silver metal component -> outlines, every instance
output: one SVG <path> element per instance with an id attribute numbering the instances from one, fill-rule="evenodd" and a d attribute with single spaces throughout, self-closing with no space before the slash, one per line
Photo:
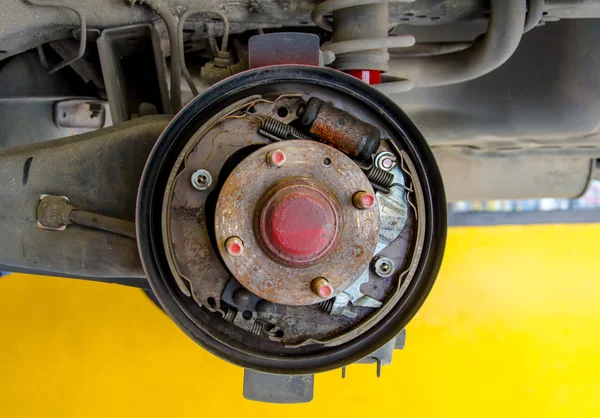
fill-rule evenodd
<path id="1" fill-rule="evenodd" d="M 365 295 L 360 290 L 360 286 L 364 283 L 368 282 L 369 278 L 369 269 L 366 269 L 357 281 L 356 281 L 342 293 L 336 296 L 332 305 L 330 315 L 341 315 L 349 317 L 356 317 L 354 310 L 350 309 L 348 305 L 351 303 L 354 306 L 373 308 L 378 308 L 382 306 L 381 302 Z"/>
<path id="2" fill-rule="evenodd" d="M 405 189 L 405 179 L 400 167 L 397 165 L 387 174 L 393 174 L 395 179 L 394 186 L 390 188 L 390 193 L 376 193 L 380 215 L 380 228 L 379 239 L 375 253 L 376 255 L 399 236 L 405 225 L 408 217 L 408 207 L 407 192 Z"/>
<path id="3" fill-rule="evenodd" d="M 405 225 L 408 217 L 408 202 L 405 187 L 405 179 L 400 167 L 396 166 L 388 174 L 393 175 L 395 179 L 395 187 L 391 188 L 389 193 L 376 193 L 376 197 L 379 205 L 380 219 L 380 231 L 377 246 L 374 255 L 378 253 L 386 247 L 399 236 Z M 335 298 L 330 314 L 333 315 L 341 315 L 349 304 L 362 307 L 377 308 L 381 307 L 382 303 L 363 294 L 360 290 L 361 285 L 369 281 L 369 269 L 366 269 L 360 277 L 350 286 Z"/>
<path id="4" fill-rule="evenodd" d="M 243 394 L 246 399 L 255 401 L 282 404 L 294 404 L 310 402 L 313 398 L 314 388 L 314 375 L 279 375 L 271 374 L 245 369 L 244 372 L 244 385 Z"/>
<path id="5" fill-rule="evenodd" d="M 107 101 L 101 100 L 88 100 L 73 99 L 69 100 L 64 100 L 56 103 L 54 109 L 54 118 L 56 125 L 62 128 L 81 128 L 85 129 L 84 131 L 97 129 L 112 125 L 112 121 Z"/>
<path id="6" fill-rule="evenodd" d="M 376 364 L 376 369 L 377 377 L 381 377 L 381 367 L 390 365 L 392 361 L 393 354 L 396 344 L 396 339 L 399 337 L 394 337 L 384 345 L 370 355 L 356 362 L 356 364 Z"/>
<path id="7" fill-rule="evenodd" d="M 382 366 L 386 366 L 391 365 L 393 357 L 394 350 L 400 350 L 404 349 L 406 341 L 406 329 L 402 329 L 397 335 L 380 348 L 368 356 L 354 363 L 355 364 L 376 364 L 376 371 L 377 377 L 381 377 Z M 346 378 L 346 365 L 342 369 L 342 378 Z"/>
<path id="8" fill-rule="evenodd" d="M 203 191 L 209 188 L 212 184 L 212 178 L 211 173 L 204 169 L 200 169 L 196 171 L 191 175 L 191 182 L 193 187 L 199 191 Z"/>
<path id="9" fill-rule="evenodd" d="M 388 23 L 389 19 L 388 6 L 389 0 L 374 1 L 352 0 L 327 0 L 317 5 L 313 10 L 311 16 L 316 25 L 326 30 L 333 32 L 333 42 L 323 46 L 322 49 L 332 51 L 335 55 L 335 59 L 332 64 L 333 67 L 341 70 L 367 68 L 375 70 L 387 71 L 389 58 L 387 48 L 395 48 L 413 46 L 416 39 L 410 35 L 388 37 Z M 394 2 L 410 2 L 413 0 L 390 0 Z M 329 20 L 328 15 L 333 17 Z"/>
<path id="10" fill-rule="evenodd" d="M 330 315 L 342 315 L 344 308 L 346 308 L 351 298 L 349 294 L 345 292 L 343 292 L 336 296 L 330 309 Z"/>
<path id="11" fill-rule="evenodd" d="M 375 159 L 375 166 L 380 169 L 385 171 L 389 171 L 393 169 L 397 165 L 397 161 L 396 157 L 393 153 L 386 151 L 387 152 L 382 152 L 377 155 Z"/>
<path id="12" fill-rule="evenodd" d="M 375 308 L 379 308 L 382 304 L 381 302 L 369 296 L 365 295 L 353 302 L 353 306 L 362 307 Z"/>
<path id="13" fill-rule="evenodd" d="M 356 318 L 357 314 L 356 310 L 348 305 L 351 298 L 349 294 L 345 293 L 341 293 L 334 299 L 331 308 L 330 315 L 337 316 L 344 316 L 350 318 Z"/>
<path id="14" fill-rule="evenodd" d="M 322 49 L 321 51 L 320 49 L 320 66 L 327 66 L 331 64 L 335 59 L 335 53 L 332 51 L 326 49 Z"/>
<path id="15" fill-rule="evenodd" d="M 390 258 L 381 256 L 374 259 L 373 266 L 373 270 L 375 274 L 379 277 L 384 278 L 390 277 L 394 273 L 395 267 L 394 262 Z"/>
<path id="16" fill-rule="evenodd" d="M 369 180 L 378 190 L 388 193 L 395 181 L 394 174 L 385 170 L 381 169 L 375 165 L 370 163 L 366 163 L 359 160 L 354 160 L 355 163 L 362 169 Z"/>
<path id="17" fill-rule="evenodd" d="M 407 335 L 406 333 L 406 329 L 403 329 L 396 335 L 394 349 L 397 350 L 401 350 L 405 348 Z"/>
<path id="18" fill-rule="evenodd" d="M 352 319 L 357 317 L 357 313 L 355 309 L 351 307 L 344 307 L 342 311 L 341 316 L 347 317 Z"/>

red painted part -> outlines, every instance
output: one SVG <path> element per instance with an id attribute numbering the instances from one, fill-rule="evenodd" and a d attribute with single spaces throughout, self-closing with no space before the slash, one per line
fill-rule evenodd
<path id="1" fill-rule="evenodd" d="M 381 71 L 377 70 L 345 70 L 346 73 L 354 77 L 359 79 L 368 84 L 381 84 Z"/>
<path id="2" fill-rule="evenodd" d="M 331 286 L 322 286 L 319 290 L 319 296 L 325 299 L 330 298 L 332 294 L 332 290 Z"/>
<path id="3" fill-rule="evenodd" d="M 285 162 L 286 158 L 284 153 L 282 151 L 274 150 L 272 156 L 272 160 L 275 165 L 279 165 Z"/>
<path id="4" fill-rule="evenodd" d="M 232 254 L 239 254 L 242 252 L 242 248 L 240 244 L 236 243 L 231 243 L 228 248 L 228 252 Z"/>
<path id="5" fill-rule="evenodd" d="M 283 188 L 275 193 L 264 207 L 261 214 L 260 231 L 264 242 L 271 251 L 286 264 L 297 266 L 302 266 L 316 262 L 327 256 L 334 248 L 337 241 L 338 221 L 338 216 L 331 200 L 324 192 L 307 184 L 295 184 Z"/>
<path id="6" fill-rule="evenodd" d="M 364 207 L 368 208 L 372 207 L 375 203 L 375 199 L 373 195 L 369 194 L 363 194 L 365 195 L 361 196 L 361 202 Z"/>

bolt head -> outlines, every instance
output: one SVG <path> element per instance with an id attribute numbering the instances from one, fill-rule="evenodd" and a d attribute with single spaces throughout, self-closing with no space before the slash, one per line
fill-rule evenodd
<path id="1" fill-rule="evenodd" d="M 334 290 L 331 284 L 323 277 L 320 277 L 313 280 L 311 284 L 311 288 L 315 294 L 324 299 L 328 299 L 332 297 Z"/>
<path id="2" fill-rule="evenodd" d="M 244 245 L 242 240 L 238 237 L 230 237 L 226 240 L 225 245 L 225 247 L 228 254 L 232 256 L 239 256 L 243 253 L 244 249 Z"/>
<path id="3" fill-rule="evenodd" d="M 270 166 L 275 167 L 279 167 L 283 166 L 286 162 L 286 156 L 284 152 L 278 149 L 270 151 L 267 155 L 267 162 Z"/>
<path id="4" fill-rule="evenodd" d="M 386 278 L 391 276 L 394 272 L 395 266 L 393 261 L 387 257 L 380 256 L 374 259 L 373 265 L 373 269 L 376 275 L 382 278 Z"/>
<path id="5" fill-rule="evenodd" d="M 390 169 L 393 168 L 394 162 L 391 158 L 384 158 L 381 162 L 382 168 L 386 169 Z"/>
<path id="6" fill-rule="evenodd" d="M 367 192 L 363 191 L 358 191 L 360 192 L 355 193 L 352 199 L 354 206 L 358 209 L 368 209 L 374 207 L 376 202 L 375 196 Z"/>
<path id="7" fill-rule="evenodd" d="M 191 182 L 193 187 L 198 190 L 201 191 L 208 189 L 212 184 L 212 176 L 207 170 L 201 169 L 194 172 L 191 177 Z"/>

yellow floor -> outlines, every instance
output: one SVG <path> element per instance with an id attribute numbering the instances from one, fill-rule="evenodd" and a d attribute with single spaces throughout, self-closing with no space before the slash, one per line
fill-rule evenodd
<path id="1" fill-rule="evenodd" d="M 339 371 L 316 376 L 315 400 L 311 404 L 291 406 L 269 405 L 245 401 L 241 394 L 242 370 L 211 356 L 191 341 L 137 289 L 73 280 L 16 275 L 0 279 L 0 417 L 205 417 L 210 416 L 277 417 L 493 417 L 600 417 L 600 225 L 573 225 L 569 226 L 527 226 L 451 229 L 442 273 L 423 309 L 408 327 L 407 349 L 395 354 L 393 366 L 384 368 L 382 379 L 375 378 L 375 366 L 359 365 L 349 367 L 346 380 L 341 380 Z"/>

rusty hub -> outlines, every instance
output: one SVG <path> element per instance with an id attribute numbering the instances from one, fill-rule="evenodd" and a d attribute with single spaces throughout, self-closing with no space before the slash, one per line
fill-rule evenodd
<path id="1" fill-rule="evenodd" d="M 327 192 L 313 181 L 303 178 L 285 180 L 271 189 L 263 198 L 258 212 L 256 229 L 258 238 L 263 247 L 275 260 L 287 265 L 300 267 L 314 264 L 320 261 L 332 252 L 338 239 L 338 231 L 340 226 L 339 207 Z"/>
<path id="2" fill-rule="evenodd" d="M 263 147 L 246 158 L 235 168 L 221 189 L 215 214 L 215 233 L 222 258 L 230 271 L 242 285 L 260 297 L 273 302 L 289 305 L 306 305 L 316 303 L 340 293 L 354 282 L 367 267 L 376 245 L 379 231 L 379 216 L 377 210 L 358 211 L 354 206 L 353 197 L 357 191 L 365 191 L 373 196 L 373 189 L 362 170 L 349 158 L 338 150 L 320 143 L 304 141 L 286 141 Z M 242 256 L 231 256 L 224 243 L 231 236 L 239 237 L 245 244 Z M 268 154 L 275 150 L 285 153 L 286 163 L 276 168 L 270 164 Z M 327 278 L 328 287 L 321 292 L 315 292 L 313 282 L 318 277 Z"/>

